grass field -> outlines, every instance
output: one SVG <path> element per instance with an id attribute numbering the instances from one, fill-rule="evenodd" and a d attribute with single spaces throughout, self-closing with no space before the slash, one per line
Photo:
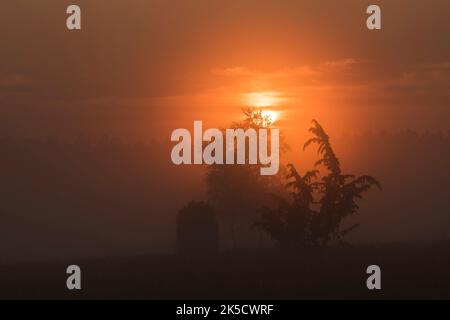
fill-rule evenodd
<path id="1" fill-rule="evenodd" d="M 23 298 L 28 299 L 47 299 L 51 298 L 70 299 L 74 298 L 93 299 L 312 299 L 407 299 L 450 299 L 450 243 L 421 245 L 394 245 L 338 247 L 288 255 L 273 251 L 259 252 L 244 251 L 225 252 L 212 256 L 184 257 L 173 255 L 154 255 L 130 257 L 109 257 L 72 261 L 59 261 L 40 263 L 25 263 L 14 265 L 4 265 L 0 267 L 0 298 L 7 299 Z M 70 291 L 66 289 L 66 267 L 71 264 L 78 264 L 82 271 L 82 291 Z M 381 279 L 382 289 L 370 291 L 366 287 L 366 267 L 372 264 L 380 265 L 382 274 Z"/>

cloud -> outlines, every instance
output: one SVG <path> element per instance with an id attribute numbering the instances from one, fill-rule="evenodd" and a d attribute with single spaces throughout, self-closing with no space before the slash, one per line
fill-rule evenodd
<path id="1" fill-rule="evenodd" d="M 244 94 L 250 92 L 263 92 L 270 91 L 277 92 L 288 100 L 291 106 L 296 107 L 303 105 L 318 105 L 389 106 L 418 106 L 447 105 L 450 101 L 450 61 L 397 65 L 392 65 L 385 61 L 366 59 L 345 58 L 326 61 L 294 67 L 274 70 L 261 70 L 253 69 L 242 66 L 223 68 L 216 68 L 211 70 L 213 75 L 222 80 L 217 82 L 223 85 L 214 93 L 232 95 L 237 93 Z"/>
<path id="2" fill-rule="evenodd" d="M 292 68 L 285 68 L 272 71 L 267 71 L 255 70 L 240 66 L 224 68 L 215 68 L 211 70 L 212 75 L 227 77 L 253 77 L 279 79 L 297 77 L 314 77 L 319 76 L 327 72 L 341 72 L 358 64 L 356 60 L 352 58 L 345 59 L 342 59 L 324 62 L 317 65 L 304 65 Z"/>
<path id="3" fill-rule="evenodd" d="M 431 63 L 425 64 L 424 67 L 431 70 L 438 70 L 442 71 L 445 70 L 450 71 L 450 61 L 443 61 L 445 62 Z"/>
<path id="4" fill-rule="evenodd" d="M 14 87 L 18 87 L 28 85 L 32 82 L 30 77 L 24 75 L 18 74 L 3 74 L 5 75 L 0 75 L 0 87 L 7 88 Z"/>
<path id="5" fill-rule="evenodd" d="M 254 72 L 244 67 L 234 67 L 230 68 L 223 68 L 225 69 L 216 68 L 211 70 L 211 73 L 215 75 L 224 76 L 249 76 L 254 74 Z"/>
<path id="6" fill-rule="evenodd" d="M 356 60 L 352 58 L 346 58 L 348 59 L 343 59 L 331 61 L 327 61 L 319 65 L 319 69 L 323 71 L 329 70 L 334 71 L 340 71 L 347 68 L 351 67 L 357 64 Z"/>
<path id="7" fill-rule="evenodd" d="M 314 65 L 310 64 L 287 68 L 272 70 L 261 70 L 251 69 L 244 66 L 239 66 L 223 68 L 215 68 L 211 70 L 212 75 L 222 79 L 218 83 L 224 87 L 230 87 L 230 91 L 263 91 L 280 90 L 290 95 L 295 95 L 298 91 L 307 88 L 327 87 L 339 85 L 349 85 L 348 80 L 344 78 L 350 74 L 358 74 L 358 69 L 364 62 L 360 62 L 353 58 L 341 59 L 326 61 Z"/>

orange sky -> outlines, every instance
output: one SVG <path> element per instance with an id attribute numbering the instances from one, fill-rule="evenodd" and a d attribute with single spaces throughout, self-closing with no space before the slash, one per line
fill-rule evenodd
<path id="1" fill-rule="evenodd" d="M 343 172 L 374 175 L 381 181 L 385 192 L 368 194 L 360 231 L 361 238 L 388 241 L 393 239 L 448 238 L 449 205 L 448 140 L 439 135 L 417 136 L 411 133 L 397 135 L 369 134 L 351 139 L 340 134 L 407 130 L 450 130 L 450 0 L 53 0 L 0 0 L 0 139 L 14 151 L 3 157 L 3 166 L 8 172 L 4 185 L 6 204 L 0 231 L 8 240 L 0 248 L 2 257 L 17 253 L 31 258 L 52 251 L 70 254 L 71 250 L 100 249 L 90 244 L 98 241 L 115 253 L 132 248 L 162 247 L 173 230 L 176 212 L 189 200 L 202 199 L 205 187 L 202 167 L 173 165 L 170 161 L 170 133 L 178 127 L 192 128 L 194 120 L 203 120 L 203 128 L 227 126 L 231 121 L 240 120 L 242 107 L 268 100 L 279 114 L 277 122 L 292 150 L 281 162 L 294 161 L 300 173 L 310 169 L 317 158 L 315 147 L 300 155 L 312 119 L 317 119 L 331 136 L 334 149 L 342 161 Z M 105 134 L 125 140 L 160 140 L 166 144 L 149 144 L 150 148 L 117 147 L 116 153 L 95 152 L 98 162 L 86 153 L 77 156 L 80 148 L 65 143 L 66 153 L 55 144 L 17 143 L 17 147 L 3 136 L 43 139 L 73 138 L 80 134 L 97 139 Z M 66 7 L 76 2 L 82 9 L 82 31 L 66 30 Z M 369 4 L 379 4 L 382 10 L 382 31 L 369 31 L 366 27 L 366 9 Z M 110 203 L 112 189 L 123 196 Z M 9 243 L 14 243 L 19 249 L 11 250 Z M 36 214 L 35 203 L 44 215 Z"/>
<path id="2" fill-rule="evenodd" d="M 65 29 L 65 7 L 73 2 L 44 0 L 39 2 L 19 1 L 0 3 L 3 14 L 0 36 L 3 41 L 0 70 L 0 100 L 3 118 L 0 134 L 28 136 L 37 136 L 77 134 L 100 135 L 104 133 L 142 139 L 152 136 L 163 136 L 178 126 L 189 127 L 194 119 L 203 120 L 207 126 L 223 126 L 240 117 L 240 108 L 248 103 L 248 94 L 271 91 L 278 99 L 276 109 L 281 112 L 278 124 L 292 137 L 306 130 L 312 118 L 318 119 L 332 132 L 358 132 L 367 130 L 450 129 L 449 95 L 450 71 L 450 47 L 447 37 L 450 27 L 446 14 L 450 11 L 450 2 L 438 0 L 426 1 L 376 1 L 382 8 L 382 31 L 370 32 L 365 27 L 365 8 L 374 1 L 357 0 L 289 1 L 246 0 L 242 1 L 212 1 L 208 0 L 152 1 L 136 0 L 131 3 L 117 0 L 77 1 L 82 9 L 82 32 L 70 32 Z"/>

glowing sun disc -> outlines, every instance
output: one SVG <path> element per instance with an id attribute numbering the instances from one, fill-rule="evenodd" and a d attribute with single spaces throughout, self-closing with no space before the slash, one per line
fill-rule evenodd
<path id="1" fill-rule="evenodd" d="M 278 112 L 270 110 L 263 110 L 261 113 L 261 115 L 265 118 L 266 118 L 272 123 L 274 123 L 278 118 Z"/>

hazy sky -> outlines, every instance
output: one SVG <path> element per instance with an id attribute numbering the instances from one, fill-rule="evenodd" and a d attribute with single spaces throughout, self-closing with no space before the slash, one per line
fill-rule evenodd
<path id="1" fill-rule="evenodd" d="M 272 99 L 270 108 L 280 113 L 277 123 L 293 150 L 281 162 L 293 161 L 300 172 L 310 169 L 317 158 L 315 147 L 302 154 L 300 146 L 306 139 L 312 118 L 319 120 L 332 138 L 332 144 L 342 161 L 344 173 L 371 174 L 381 181 L 384 191 L 369 193 L 367 202 L 362 204 L 362 227 L 355 235 L 364 240 L 431 239 L 448 238 L 449 148 L 448 141 L 437 135 L 420 139 L 413 135 L 363 134 L 353 139 L 343 138 L 340 133 L 389 130 L 450 130 L 450 0 L 444 0 L 176 0 L 13 0 L 0 2 L 0 138 L 5 154 L 0 163 L 5 170 L 3 217 L 0 231 L 9 241 L 0 242 L 0 256 L 18 255 L 33 258 L 44 252 L 55 254 L 126 252 L 168 246 L 174 237 L 175 214 L 188 200 L 204 198 L 204 170 L 194 166 L 174 166 L 170 160 L 170 132 L 179 127 L 192 128 L 193 120 L 203 120 L 205 127 L 222 127 L 239 118 L 242 106 Z M 23 143 L 23 147 L 1 139 L 4 135 L 45 139 L 77 136 L 81 133 L 88 136 L 112 135 L 130 139 L 157 139 L 166 142 L 146 148 L 117 147 L 116 153 L 102 150 L 92 154 L 76 144 L 59 149 L 58 144 Z M 382 31 L 369 31 L 366 27 L 366 9 L 369 4 L 379 4 L 382 11 Z M 66 30 L 67 6 L 75 3 L 82 9 L 82 31 Z"/>
<path id="2" fill-rule="evenodd" d="M 171 1 L 123 0 L 69 1 L 49 0 L 33 1 L 1 1 L 2 20 L 0 58 L 0 134 L 30 136 L 107 133 L 143 138 L 152 136 L 153 129 L 164 133 L 179 126 L 190 127 L 194 119 L 206 120 L 211 126 L 224 125 L 239 116 L 239 108 L 247 103 L 246 96 L 253 92 L 272 92 L 279 100 L 275 108 L 282 113 L 279 125 L 289 130 L 308 127 L 311 118 L 317 118 L 331 130 L 343 131 L 415 129 L 450 129 L 450 44 L 448 40 L 450 3 L 446 0 L 426 0 L 364 1 L 360 0 L 286 1 L 245 0 L 239 1 L 189 0 Z M 82 8 L 82 31 L 67 31 L 65 24 L 67 6 L 76 2 Z M 366 9 L 369 4 L 379 4 L 382 10 L 382 31 L 370 31 L 365 27 Z"/>

